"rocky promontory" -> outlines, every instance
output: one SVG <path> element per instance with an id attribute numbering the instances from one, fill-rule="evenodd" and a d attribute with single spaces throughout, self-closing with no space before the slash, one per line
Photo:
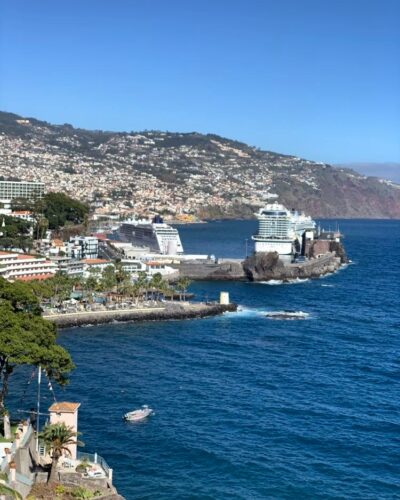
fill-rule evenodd
<path id="1" fill-rule="evenodd" d="M 245 260 L 243 264 L 243 268 L 249 281 L 267 281 L 274 280 L 286 282 L 296 279 L 301 279 L 318 278 L 324 275 L 334 272 L 340 268 L 342 264 L 341 259 L 336 254 L 332 252 L 315 259 L 311 259 L 305 262 L 285 264 L 281 261 L 277 253 L 255 254 Z"/>
<path id="2" fill-rule="evenodd" d="M 190 261 L 182 262 L 179 267 L 179 275 L 194 280 L 255 281 L 266 281 L 273 280 L 286 281 L 297 279 L 317 278 L 326 274 L 333 273 L 348 261 L 345 250 L 341 242 L 333 240 L 325 240 L 319 239 L 312 242 L 308 250 L 308 258 L 302 262 L 287 263 L 282 261 L 277 252 L 265 253 L 255 253 L 244 260 L 226 259 L 219 261 L 210 260 L 204 261 Z"/>

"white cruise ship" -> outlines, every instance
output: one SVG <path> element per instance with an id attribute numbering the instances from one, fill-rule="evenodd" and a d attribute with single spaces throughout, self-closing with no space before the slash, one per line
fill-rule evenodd
<path id="1" fill-rule="evenodd" d="M 174 255 L 183 253 L 183 249 L 178 230 L 163 222 L 163 219 L 159 216 L 155 216 L 152 221 L 144 220 L 128 220 L 122 223 L 117 232 L 118 237 L 122 241 L 131 243 L 133 246 L 141 248 L 148 249 L 149 253 L 157 253 L 169 255 Z"/>
<path id="2" fill-rule="evenodd" d="M 294 210 L 289 210 L 281 204 L 275 202 L 265 206 L 256 215 L 259 221 L 259 229 L 257 234 L 252 237 L 255 242 L 255 253 L 261 253 L 276 252 L 281 256 L 290 258 L 297 254 L 301 254 L 304 250 L 306 238 L 313 239 L 316 228 L 316 222 L 309 217 Z"/>

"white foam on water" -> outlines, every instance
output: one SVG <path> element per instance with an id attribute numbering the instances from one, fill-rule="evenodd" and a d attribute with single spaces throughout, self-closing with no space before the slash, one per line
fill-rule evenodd
<path id="1" fill-rule="evenodd" d="M 299 284 L 304 283 L 310 281 L 309 277 L 304 279 L 298 278 L 294 278 L 296 279 L 290 279 L 285 281 L 283 280 L 276 280 L 262 281 L 258 282 L 261 284 L 270 285 L 282 285 Z"/>
<path id="2" fill-rule="evenodd" d="M 266 313 L 265 315 L 268 319 L 277 320 L 302 320 L 310 318 L 310 314 L 306 312 L 300 311 L 288 311 L 283 310 L 279 311 L 271 311 Z"/>
<path id="3" fill-rule="evenodd" d="M 233 312 L 227 312 L 223 315 L 233 315 L 239 318 L 266 318 L 274 320 L 300 320 L 311 319 L 311 315 L 309 313 L 299 310 L 301 311 L 284 310 L 272 311 L 268 309 L 260 308 L 253 308 L 239 305 L 237 311 Z"/>
<path id="4" fill-rule="evenodd" d="M 238 315 L 242 317 L 246 316 L 249 317 L 254 317 L 265 316 L 268 312 L 269 311 L 265 309 L 251 308 L 244 306 L 240 306 L 239 304 L 237 311 L 233 313 L 229 313 L 231 314 L 235 314 L 237 317 Z"/>
<path id="5" fill-rule="evenodd" d="M 308 278 L 303 279 L 299 278 L 294 278 L 296 279 L 288 280 L 288 284 L 299 284 L 304 283 L 310 281 L 310 279 Z"/>

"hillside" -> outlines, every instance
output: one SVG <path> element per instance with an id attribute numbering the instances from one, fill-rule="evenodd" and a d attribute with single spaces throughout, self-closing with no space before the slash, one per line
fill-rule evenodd
<path id="1" fill-rule="evenodd" d="M 370 163 L 355 162 L 357 163 L 340 164 L 336 164 L 333 166 L 340 168 L 345 168 L 354 170 L 359 173 L 364 175 L 377 177 L 387 179 L 395 183 L 400 184 L 400 163 L 392 162 L 376 163 L 368 162 Z"/>
<path id="2" fill-rule="evenodd" d="M 170 213 L 183 212 L 192 213 L 204 218 L 223 217 L 248 217 L 271 194 L 277 195 L 286 206 L 302 209 L 314 216 L 331 217 L 400 218 L 400 186 L 387 181 L 361 175 L 351 170 L 258 149 L 239 142 L 213 135 L 151 131 L 120 133 L 77 129 L 68 124 L 54 125 L 31 118 L 26 119 L 11 113 L 0 112 L 0 179 L 44 180 L 48 190 L 62 191 L 86 201 L 100 200 L 118 211 L 133 209 L 138 213 L 155 212 Z"/>

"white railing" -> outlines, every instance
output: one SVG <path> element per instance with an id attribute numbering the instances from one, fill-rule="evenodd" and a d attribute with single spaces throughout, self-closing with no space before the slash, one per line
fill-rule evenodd
<path id="1" fill-rule="evenodd" d="M 110 480 L 112 479 L 112 470 L 107 463 L 104 458 L 99 455 L 96 453 L 92 454 L 80 452 L 78 450 L 77 455 L 77 459 L 81 461 L 86 460 L 94 464 L 99 464 L 102 468 Z"/>

